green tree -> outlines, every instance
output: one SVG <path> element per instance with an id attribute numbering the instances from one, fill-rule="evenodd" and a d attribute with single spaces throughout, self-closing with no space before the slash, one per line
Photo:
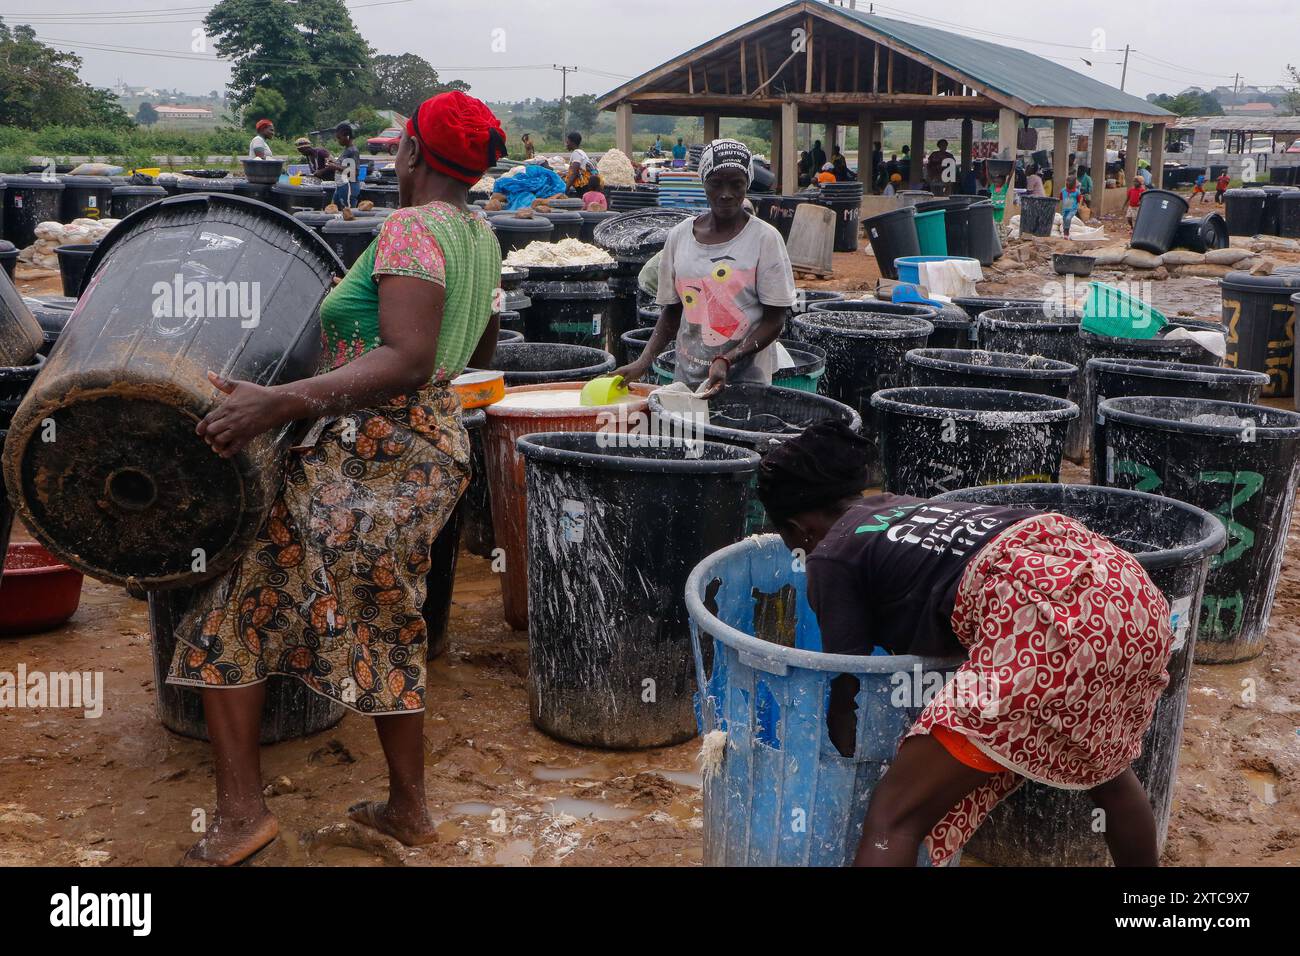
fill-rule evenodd
<path id="1" fill-rule="evenodd" d="M 233 61 L 229 86 L 230 99 L 236 107 L 249 108 L 258 90 L 271 90 L 281 95 L 285 104 L 277 125 L 288 131 L 310 128 L 320 112 L 338 104 L 348 92 L 366 84 L 372 50 L 357 31 L 343 0 L 221 0 L 208 14 L 203 24 L 218 54 Z"/>
<path id="2" fill-rule="evenodd" d="M 31 26 L 19 25 L 10 29 L 0 18 L 0 126 L 14 126 L 31 129 L 51 124 L 70 126 L 102 125 L 114 129 L 128 129 L 134 124 L 109 91 L 91 86 L 81 81 L 78 75 L 82 60 L 78 57 L 49 47 L 38 41 Z"/>
<path id="3" fill-rule="evenodd" d="M 288 105 L 283 95 L 277 90 L 266 87 L 258 87 L 243 112 L 243 126 L 249 130 L 254 130 L 256 122 L 263 118 L 270 119 L 275 125 L 278 132 L 286 131 L 289 123 L 289 112 Z"/>
<path id="4" fill-rule="evenodd" d="M 1300 114 L 1300 68 L 1288 64 L 1286 69 L 1291 81 L 1294 85 L 1288 88 L 1288 92 L 1282 96 L 1280 105 L 1287 115 L 1295 115 Z"/>
<path id="5" fill-rule="evenodd" d="M 136 122 L 142 125 L 150 126 L 157 122 L 159 117 L 157 112 L 152 104 L 148 102 L 142 102 L 138 109 L 136 116 Z"/>
<path id="6" fill-rule="evenodd" d="M 1149 97 L 1152 103 L 1181 116 L 1200 116 L 1223 115 L 1222 106 L 1211 93 L 1187 92 L 1175 95 L 1159 94 Z"/>
<path id="7" fill-rule="evenodd" d="M 382 54 L 374 57 L 372 68 L 374 82 L 375 102 L 382 108 L 392 109 L 409 116 L 429 97 L 452 90 L 469 91 L 471 86 L 459 79 L 444 83 L 435 69 L 423 58 L 410 52 L 399 55 Z"/>

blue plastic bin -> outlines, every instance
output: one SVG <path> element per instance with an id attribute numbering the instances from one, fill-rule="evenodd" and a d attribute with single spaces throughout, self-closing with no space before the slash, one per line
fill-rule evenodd
<path id="1" fill-rule="evenodd" d="M 701 731 L 726 733 L 720 758 L 706 764 L 704 788 L 704 864 L 715 866 L 843 866 L 853 862 L 871 793 L 927 699 L 908 701 L 915 706 L 896 705 L 891 698 L 927 679 L 935 690 L 952 675 L 961 660 L 882 655 L 869 657 L 823 654 L 817 621 L 806 600 L 806 573 L 776 534 L 753 537 L 708 556 L 692 573 L 685 588 L 700 690 Z M 844 758 L 830 741 L 826 721 L 831 681 L 843 673 L 859 679 L 855 756 Z M 755 621 L 761 621 L 765 639 L 755 636 Z M 716 745 L 706 737 L 705 751 Z"/>
<path id="2" fill-rule="evenodd" d="M 978 260 L 967 257 L 940 255 L 921 255 L 915 256 L 900 257 L 893 261 L 898 274 L 898 281 L 918 285 L 920 281 L 918 265 L 922 263 L 952 260 L 959 261 L 978 262 Z"/>

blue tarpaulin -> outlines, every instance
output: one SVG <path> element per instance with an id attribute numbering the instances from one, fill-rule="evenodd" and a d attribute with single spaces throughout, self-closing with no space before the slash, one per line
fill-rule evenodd
<path id="1" fill-rule="evenodd" d="M 494 191 L 506 195 L 509 201 L 506 208 L 513 210 L 528 206 L 537 198 L 547 198 L 566 192 L 566 182 L 548 167 L 534 164 L 524 166 L 522 172 L 505 177 L 496 180 Z"/>

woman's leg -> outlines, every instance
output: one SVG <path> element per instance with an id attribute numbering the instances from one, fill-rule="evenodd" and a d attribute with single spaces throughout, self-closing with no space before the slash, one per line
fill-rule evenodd
<path id="1" fill-rule="evenodd" d="M 1105 839 L 1115 866 L 1144 866 L 1153 867 L 1158 865 L 1157 840 L 1155 820 L 1147 795 L 1131 767 L 1117 777 L 1090 790 L 1089 794 L 1096 806 L 1103 811 Z"/>
<path id="2" fill-rule="evenodd" d="M 937 822 L 962 799 L 991 775 L 961 763 L 929 734 L 919 734 L 904 740 L 895 759 L 873 792 L 864 824 L 864 832 L 855 860 L 855 866 L 915 866 L 920 844 Z"/>
<path id="3" fill-rule="evenodd" d="M 186 855 L 188 860 L 223 865 L 233 865 L 243 861 L 273 840 L 278 833 L 278 823 L 265 804 L 260 771 L 259 733 L 266 690 L 265 682 L 245 686 L 201 691 L 205 717 L 214 754 L 217 800 L 215 819 L 202 837 Z"/>
<path id="4" fill-rule="evenodd" d="M 423 712 L 409 714 L 380 716 L 375 718 L 376 729 L 388 763 L 390 792 L 387 803 L 363 802 L 349 808 L 349 816 L 357 822 L 376 828 L 409 846 L 427 844 L 436 838 L 434 827 L 428 813 L 424 781 Z"/>

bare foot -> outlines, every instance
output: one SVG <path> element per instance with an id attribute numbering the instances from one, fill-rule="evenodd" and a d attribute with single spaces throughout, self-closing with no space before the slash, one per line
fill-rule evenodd
<path id="1" fill-rule="evenodd" d="M 420 846 L 435 842 L 437 838 L 433 824 L 425 812 L 421 818 L 397 817 L 390 812 L 386 803 L 375 801 L 366 801 L 354 805 L 347 810 L 349 818 L 359 824 L 370 827 L 396 839 L 406 846 Z"/>
<path id="2" fill-rule="evenodd" d="M 261 815 L 253 818 L 233 820 L 218 817 L 202 838 L 194 844 L 182 859 L 181 866 L 233 866 L 247 862 L 276 839 L 279 832 L 278 821 L 271 813 L 264 811 Z"/>

